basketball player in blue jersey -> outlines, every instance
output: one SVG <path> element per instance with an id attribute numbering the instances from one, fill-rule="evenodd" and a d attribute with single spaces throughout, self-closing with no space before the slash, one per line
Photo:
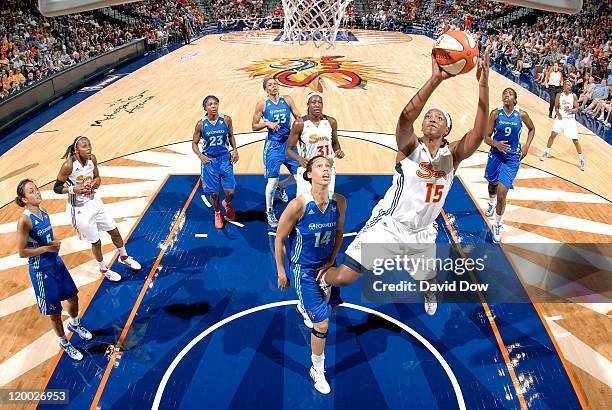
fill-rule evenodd
<path id="1" fill-rule="evenodd" d="M 373 210 L 370 218 L 346 250 L 342 265 L 319 271 L 317 278 L 323 290 L 331 286 L 345 286 L 356 281 L 362 274 L 373 271 L 373 260 L 364 260 L 362 251 L 365 246 L 371 244 L 384 244 L 389 244 L 390 252 L 397 252 L 398 244 L 410 251 L 410 244 L 417 244 L 416 251 L 421 255 L 426 244 L 433 254 L 427 256 L 435 258 L 435 242 L 437 235 L 435 220 L 440 214 L 453 181 L 455 171 L 461 162 L 476 152 L 486 134 L 489 109 L 489 90 L 488 83 L 490 48 L 486 47 L 484 59 L 478 60 L 476 74 L 478 82 L 478 99 L 473 128 L 457 140 L 449 143 L 446 139 L 452 129 L 451 116 L 440 108 L 431 108 L 425 113 L 421 127 L 422 138 L 416 135 L 415 123 L 432 94 L 440 84 L 452 76 L 441 69 L 432 55 L 432 75 L 405 106 L 399 116 L 395 133 L 398 149 L 395 165 L 395 172 L 391 186 Z M 429 315 L 434 315 L 437 308 L 437 298 L 430 285 L 436 282 L 436 270 L 428 268 L 415 272 L 410 272 L 423 294 L 425 311 Z"/>
<path id="2" fill-rule="evenodd" d="M 60 241 L 54 240 L 53 232 L 49 216 L 40 206 L 42 200 L 41 195 L 36 185 L 30 179 L 24 179 L 18 185 L 15 201 L 18 206 L 25 208 L 23 213 L 19 218 L 17 226 L 17 250 L 21 258 L 28 258 L 30 279 L 32 283 L 40 313 L 50 317 L 53 329 L 60 340 L 60 346 L 74 361 L 83 359 L 83 354 L 70 343 L 66 337 L 61 317 L 62 309 L 61 301 L 66 301 L 69 318 L 68 329 L 77 334 L 83 339 L 90 340 L 93 336 L 85 327 L 81 326 L 78 315 L 78 291 L 66 267 L 58 254 L 60 247 Z"/>
<path id="3" fill-rule="evenodd" d="M 489 200 L 488 207 L 485 213 L 488 218 L 494 217 L 492 228 L 493 239 L 497 244 L 501 239 L 502 223 L 502 217 L 505 209 L 508 190 L 513 188 L 513 182 L 520 167 L 521 160 L 527 155 L 530 145 L 535 135 L 535 127 L 527 112 L 516 108 L 517 100 L 517 92 L 511 88 L 506 88 L 502 94 L 503 106 L 490 112 L 488 123 L 488 133 L 484 140 L 491 147 L 485 171 L 485 177 L 488 182 Z M 521 147 L 520 138 L 523 122 L 529 131 L 526 143 Z"/>
<path id="4" fill-rule="evenodd" d="M 332 175 L 332 161 L 324 156 L 316 156 L 308 161 L 304 177 L 312 186 L 311 191 L 297 197 L 289 203 L 279 220 L 275 242 L 275 256 L 278 275 L 278 287 L 282 290 L 288 288 L 289 283 L 285 270 L 285 241 L 288 236 L 290 240 L 290 250 L 289 254 L 290 270 L 294 277 L 294 286 L 300 301 L 313 324 L 311 335 L 311 353 L 312 366 L 309 372 L 316 390 L 323 394 L 328 394 L 331 390 L 325 378 L 324 363 L 325 358 L 324 349 L 328 331 L 329 319 L 334 308 L 341 302 L 337 288 L 331 288 L 329 293 L 324 292 L 316 282 L 317 273 L 328 269 L 333 266 L 342 242 L 346 204 L 345 197 L 328 191 Z"/>
<path id="5" fill-rule="evenodd" d="M 203 104 L 206 113 L 202 120 L 197 122 L 192 139 L 192 149 L 201 161 L 201 180 L 204 193 L 209 195 L 215 214 L 214 224 L 217 229 L 223 229 L 224 221 L 220 210 L 219 203 L 220 192 L 224 191 L 225 197 L 221 204 L 225 210 L 227 219 L 233 221 L 236 216 L 231 204 L 234 194 L 236 184 L 232 165 L 237 162 L 239 158 L 233 131 L 232 119 L 227 115 L 218 114 L 219 100 L 216 96 L 209 95 L 204 99 Z M 228 148 L 230 144 L 233 150 L 231 154 Z M 202 140 L 202 148 L 197 144 Z"/>
<path id="6" fill-rule="evenodd" d="M 297 162 L 286 157 L 285 150 L 291 127 L 291 114 L 295 118 L 300 118 L 300 114 L 292 98 L 287 95 L 283 96 L 279 95 L 279 86 L 277 80 L 272 78 L 263 79 L 263 87 L 267 94 L 267 98 L 261 99 L 257 102 L 252 122 L 252 131 L 258 131 L 267 128 L 268 132 L 263 153 L 264 168 L 267 181 L 265 194 L 266 200 L 266 214 L 269 226 L 275 229 L 278 223 L 273 207 L 274 193 L 278 191 L 279 199 L 284 202 L 288 202 L 288 197 L 285 191 L 286 187 L 295 182 L 295 175 L 299 166 Z M 291 175 L 279 183 L 280 165 L 285 165 Z"/>

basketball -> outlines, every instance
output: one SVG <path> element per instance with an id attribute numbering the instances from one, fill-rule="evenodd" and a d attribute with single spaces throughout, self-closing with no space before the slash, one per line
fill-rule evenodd
<path id="1" fill-rule="evenodd" d="M 469 72 L 475 66 L 479 56 L 479 51 L 475 40 L 469 34 L 464 31 L 454 30 L 442 34 L 437 40 L 433 48 L 433 53 L 436 60 L 442 69 L 452 75 L 457 75 Z"/>

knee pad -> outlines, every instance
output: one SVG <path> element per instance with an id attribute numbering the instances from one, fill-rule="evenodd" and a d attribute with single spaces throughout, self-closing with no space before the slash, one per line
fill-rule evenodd
<path id="1" fill-rule="evenodd" d="M 496 195 L 497 191 L 497 184 L 489 183 L 488 186 L 488 191 L 490 195 Z"/>
<path id="2" fill-rule="evenodd" d="M 320 332 L 318 331 L 313 327 L 312 331 L 310 332 L 316 337 L 322 339 L 326 339 L 328 335 L 328 330 L 324 332 Z"/>

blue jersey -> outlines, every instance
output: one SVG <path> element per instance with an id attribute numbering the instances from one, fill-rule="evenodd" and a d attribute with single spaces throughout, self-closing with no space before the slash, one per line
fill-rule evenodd
<path id="1" fill-rule="evenodd" d="M 327 263 L 332 255 L 337 229 L 337 224 L 339 216 L 339 209 L 334 194 L 330 192 L 328 207 L 322 212 L 319 208 L 314 200 L 313 195 L 309 192 L 302 195 L 306 200 L 306 205 L 303 216 L 298 221 L 293 231 L 290 236 L 291 247 L 290 258 L 292 264 L 297 264 L 314 269 L 321 267 Z"/>
<path id="2" fill-rule="evenodd" d="M 201 135 L 203 142 L 202 150 L 204 155 L 216 157 L 224 154 L 229 153 L 229 129 L 223 115 L 219 114 L 217 121 L 213 124 L 206 115 L 202 120 L 202 128 Z"/>
<path id="3" fill-rule="evenodd" d="M 522 126 L 522 122 L 519 109 L 515 108 L 509 116 L 505 111 L 503 107 L 498 109 L 498 113 L 494 129 L 493 141 L 506 141 L 509 146 L 509 150 L 506 155 L 511 155 L 518 154 L 521 148 L 520 137 Z M 490 149 L 497 154 L 503 155 L 503 153 L 495 148 Z"/>
<path id="4" fill-rule="evenodd" d="M 49 245 L 53 240 L 53 233 L 50 219 L 47 213 L 46 213 L 40 208 L 41 218 L 27 210 L 23 213 L 28 216 L 32 225 L 32 229 L 29 235 L 26 246 L 31 248 Z M 28 258 L 30 268 L 37 271 L 41 268 L 56 264 L 57 253 L 47 252 L 36 256 Z"/>
<path id="5" fill-rule="evenodd" d="M 265 108 L 263 112 L 263 118 L 268 121 L 276 123 L 280 126 L 279 130 L 275 131 L 268 129 L 268 133 L 267 140 L 283 143 L 287 141 L 290 133 L 291 111 L 289 105 L 281 95 L 278 101 L 279 102 L 275 103 L 267 97 L 265 103 Z"/>

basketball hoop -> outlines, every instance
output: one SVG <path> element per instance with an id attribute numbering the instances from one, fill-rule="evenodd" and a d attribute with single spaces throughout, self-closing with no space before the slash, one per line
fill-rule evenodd
<path id="1" fill-rule="evenodd" d="M 311 40 L 318 46 L 326 42 L 330 47 L 334 46 L 338 30 L 345 15 L 346 8 L 350 4 L 352 0 L 282 0 L 284 12 L 284 20 L 283 33 L 281 37 L 281 41 L 293 42 L 297 41 L 300 45 Z"/>

